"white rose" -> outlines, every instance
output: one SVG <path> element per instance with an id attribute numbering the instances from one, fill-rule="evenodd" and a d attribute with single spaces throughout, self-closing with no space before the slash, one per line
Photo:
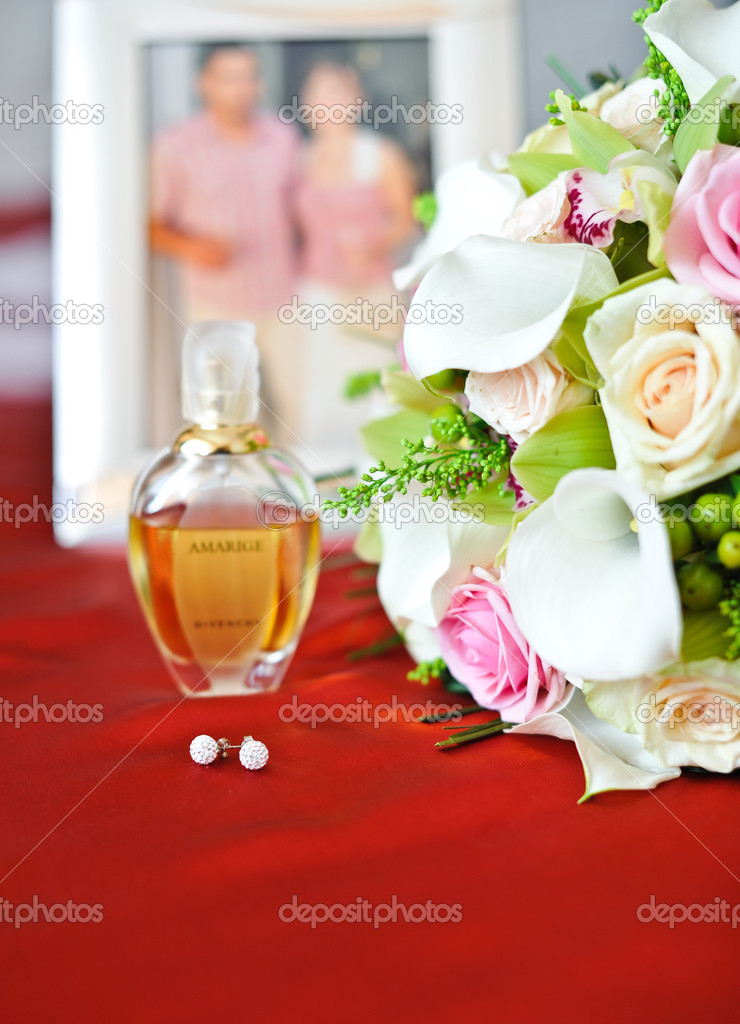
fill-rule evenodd
<path id="1" fill-rule="evenodd" d="M 712 771 L 727 773 L 740 766 L 740 664 L 716 658 L 675 666 L 662 672 L 631 680 L 602 683 L 584 683 L 584 691 L 588 705 L 597 717 L 614 725 L 623 731 L 637 735 L 644 749 L 653 756 L 661 768 L 696 766 Z"/>
<path id="2" fill-rule="evenodd" d="M 740 468 L 740 340 L 726 314 L 704 290 L 667 280 L 659 280 L 606 300 L 601 308 L 589 318 L 583 337 L 605 384 L 599 390 L 619 471 L 659 500 L 668 499 Z"/>
<path id="3" fill-rule="evenodd" d="M 531 241 L 541 243 L 561 243 L 574 241 L 562 227 L 571 209 L 567 194 L 567 175 L 562 173 L 546 186 L 521 202 L 504 224 L 501 233 L 503 237 L 521 241 Z"/>
<path id="4" fill-rule="evenodd" d="M 600 117 L 617 130 L 637 147 L 655 153 L 666 137 L 663 131 L 664 121 L 657 116 L 658 98 L 654 94 L 660 83 L 646 76 L 628 85 L 620 92 L 605 101 L 601 108 Z"/>
<path id="5" fill-rule="evenodd" d="M 550 351 L 546 351 L 527 363 L 515 368 L 493 373 L 470 372 L 466 382 L 465 391 L 470 403 L 470 411 L 479 416 L 498 432 L 509 436 L 519 444 L 557 414 L 580 405 L 592 404 L 594 397 L 593 389 L 574 380 Z"/>

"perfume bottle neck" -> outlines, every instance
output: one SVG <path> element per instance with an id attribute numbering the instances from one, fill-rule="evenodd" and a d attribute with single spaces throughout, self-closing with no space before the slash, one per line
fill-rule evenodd
<path id="1" fill-rule="evenodd" d="M 247 454 L 271 447 L 271 440 L 261 426 L 253 424 L 203 426 L 198 424 L 192 424 L 183 429 L 174 441 L 173 448 L 175 452 L 186 455 L 205 456 L 215 454 Z"/>

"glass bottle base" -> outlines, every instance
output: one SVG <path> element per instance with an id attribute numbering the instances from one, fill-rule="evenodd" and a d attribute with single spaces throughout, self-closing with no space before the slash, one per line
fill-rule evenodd
<path id="1" fill-rule="evenodd" d="M 250 662 L 237 665 L 219 665 L 210 669 L 197 663 L 178 663 L 165 656 L 165 663 L 180 692 L 185 696 L 196 698 L 203 697 L 236 696 L 273 692 L 279 688 L 295 651 L 294 647 L 269 654 L 262 654 Z"/>

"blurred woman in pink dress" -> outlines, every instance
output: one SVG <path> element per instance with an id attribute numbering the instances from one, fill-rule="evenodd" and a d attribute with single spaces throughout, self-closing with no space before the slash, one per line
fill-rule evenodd
<path id="1" fill-rule="evenodd" d="M 411 206 L 416 184 L 412 165 L 398 145 L 369 126 L 356 121 L 358 102 L 362 103 L 362 86 L 354 69 L 325 61 L 316 65 L 305 80 L 301 101 L 312 111 L 310 138 L 304 148 L 296 208 L 303 253 L 300 264 L 301 302 L 332 308 L 331 321 L 306 330 L 307 442 L 337 459 L 356 456 L 356 431 L 369 414 L 366 402 L 348 403 L 341 396 L 348 375 L 396 363 L 396 345 L 404 326 L 395 301 L 391 275 L 400 251 L 416 235 Z M 339 323 L 341 306 L 347 309 L 345 322 Z M 364 311 L 358 316 L 358 302 Z"/>

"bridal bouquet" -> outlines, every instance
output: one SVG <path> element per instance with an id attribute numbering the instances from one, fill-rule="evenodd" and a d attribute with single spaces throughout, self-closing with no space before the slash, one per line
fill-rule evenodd
<path id="1" fill-rule="evenodd" d="M 551 735 L 574 742 L 584 765 L 587 797 L 608 789 L 645 789 L 678 776 L 683 765 L 723 773 L 740 767 L 740 338 L 740 3 L 719 11 L 704 0 L 654 0 L 634 16 L 646 34 L 648 55 L 638 77 L 628 83 L 606 81 L 591 95 L 551 94 L 550 120 L 504 161 L 485 158 L 448 171 L 421 205 L 431 224 L 411 263 L 397 273 L 398 287 L 416 286 L 403 335 L 403 369 L 382 374 L 389 414 L 367 424 L 362 436 L 374 463 L 355 487 L 341 489 L 335 509 L 368 518 L 357 545 L 361 556 L 379 562 L 378 591 L 386 611 L 418 665 L 412 676 L 457 681 L 495 718 L 452 735 L 444 746 L 505 732 Z"/>

